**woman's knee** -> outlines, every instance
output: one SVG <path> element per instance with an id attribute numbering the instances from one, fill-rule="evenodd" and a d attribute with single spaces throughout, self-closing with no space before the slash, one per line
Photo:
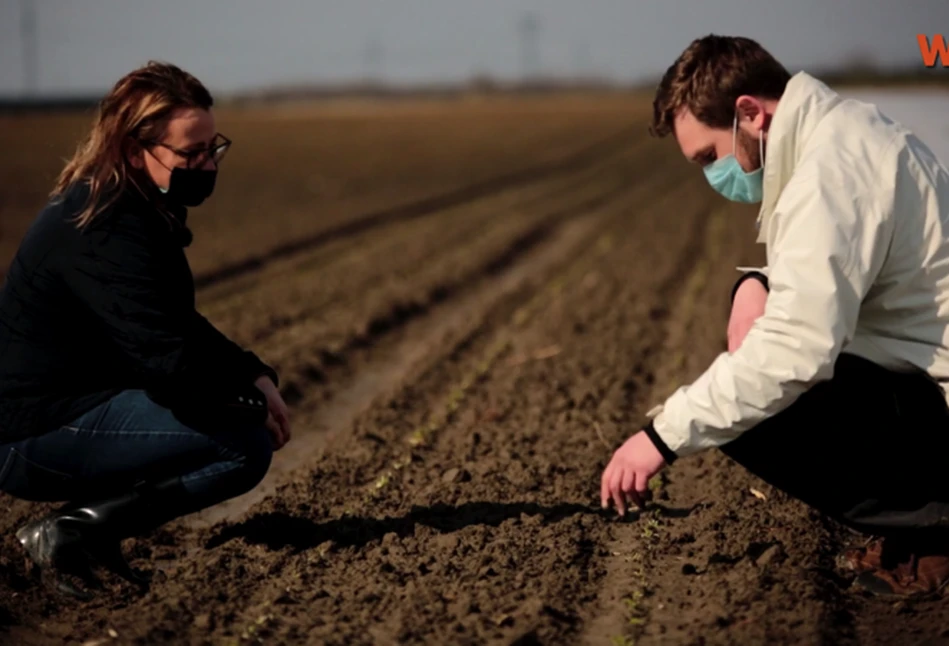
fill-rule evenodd
<path id="1" fill-rule="evenodd" d="M 264 478 L 269 470 L 272 460 L 273 451 L 267 430 L 263 428 L 246 430 L 217 438 L 212 443 L 213 453 L 203 466 L 183 476 L 184 486 L 194 498 L 193 503 L 196 509 L 201 509 L 247 493 L 256 487 Z"/>
<path id="2" fill-rule="evenodd" d="M 265 427 L 261 427 L 248 432 L 241 444 L 241 457 L 237 460 L 240 464 L 238 477 L 243 488 L 246 492 L 257 486 L 264 478 L 268 472 L 272 462 L 273 450 L 269 431 Z"/>
<path id="3" fill-rule="evenodd" d="M 272 460 L 273 451 L 268 432 L 264 427 L 235 431 L 210 438 L 212 453 L 203 466 L 185 476 L 186 485 L 193 493 L 207 495 L 217 501 L 228 499 L 250 491 L 261 482 L 269 470 Z"/>

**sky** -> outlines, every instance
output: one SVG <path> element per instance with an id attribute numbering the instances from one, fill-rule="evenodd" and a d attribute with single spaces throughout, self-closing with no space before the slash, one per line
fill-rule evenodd
<path id="1" fill-rule="evenodd" d="M 594 74 L 624 83 L 656 79 L 692 39 L 711 33 L 748 36 L 757 40 L 792 71 L 835 67 L 861 58 L 882 66 L 922 65 L 916 34 L 949 33 L 949 0 L 559 0 L 0 0 L 0 97 L 103 93 L 123 74 L 152 58 L 171 61 L 192 72 L 215 92 L 227 93 L 287 85 L 349 81 L 373 77 L 395 84 L 463 81 L 480 74 L 510 81 L 531 72 L 552 75 Z M 536 51 L 521 47 L 527 41 L 519 27 L 528 14 L 536 16 Z M 35 17 L 35 40 L 23 39 L 23 11 L 31 6 Z M 35 74 L 24 71 L 24 42 L 35 42 Z"/>

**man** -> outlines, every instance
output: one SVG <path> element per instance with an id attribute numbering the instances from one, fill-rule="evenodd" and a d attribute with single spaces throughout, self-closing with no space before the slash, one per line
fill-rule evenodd
<path id="1" fill-rule="evenodd" d="M 732 311 L 727 331 L 729 346 L 693 384 L 680 388 L 648 415 L 653 419 L 616 451 L 601 478 L 603 508 L 613 502 L 622 516 L 629 501 L 642 507 L 650 478 L 674 459 L 716 447 L 769 483 L 873 539 L 865 548 L 844 552 L 838 562 L 858 572 L 857 584 L 872 593 L 898 595 L 934 592 L 949 579 L 949 411 L 946 404 L 949 371 L 949 173 L 918 138 L 870 105 L 845 99 L 805 72 L 792 76 L 756 41 L 711 35 L 694 41 L 664 75 L 655 96 L 653 135 L 673 135 L 686 158 L 700 165 L 713 188 L 730 200 L 760 204 L 757 242 L 766 244 L 767 268 L 742 274 L 732 293 Z"/>

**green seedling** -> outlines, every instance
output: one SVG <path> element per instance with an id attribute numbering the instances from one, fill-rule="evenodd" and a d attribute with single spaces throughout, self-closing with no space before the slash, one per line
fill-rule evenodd
<path id="1" fill-rule="evenodd" d="M 392 468 L 397 471 L 403 469 L 411 463 L 412 459 L 412 455 L 406 455 L 401 458 L 396 460 L 392 464 Z"/>
<path id="2" fill-rule="evenodd" d="M 650 518 L 645 521 L 642 532 L 643 537 L 649 539 L 653 538 L 658 532 L 660 525 L 657 519 L 653 518 Z"/>
<path id="3" fill-rule="evenodd" d="M 419 428 L 411 433 L 407 441 L 409 445 L 414 446 L 420 446 L 426 443 L 426 429 L 422 428 Z"/>

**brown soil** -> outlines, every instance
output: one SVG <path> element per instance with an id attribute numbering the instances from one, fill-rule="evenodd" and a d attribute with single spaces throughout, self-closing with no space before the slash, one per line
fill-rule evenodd
<path id="1" fill-rule="evenodd" d="M 195 222 L 197 241 L 190 253 L 201 280 L 200 307 L 220 328 L 279 368 L 296 431 L 263 484 L 246 496 L 176 522 L 125 545 L 137 566 L 159 571 L 151 590 L 142 594 L 115 580 L 98 600 L 81 605 L 58 597 L 33 582 L 11 531 L 47 508 L 0 496 L 4 534 L 0 556 L 0 642 L 14 644 L 320 644 L 589 644 L 939 643 L 949 615 L 942 600 L 896 605 L 855 595 L 832 558 L 851 535 L 762 483 L 716 452 L 681 460 L 658 480 L 655 505 L 623 522 L 599 508 L 599 476 L 614 448 L 643 423 L 645 410 L 702 371 L 723 347 L 727 296 L 739 265 L 759 261 L 750 212 L 726 206 L 682 160 L 673 143 L 647 140 L 640 127 L 647 105 L 615 99 L 563 101 L 560 110 L 532 101 L 343 112 L 308 110 L 223 115 L 248 151 L 233 150 L 234 175 Z M 336 197 L 308 193 L 313 170 L 335 179 Z M 29 218 L 25 206 L 3 231 L 22 230 Z M 51 119 L 67 141 L 64 117 L 33 118 L 31 128 Z M 39 192 L 16 193 L 35 209 Z M 54 166 L 45 156 L 34 167 Z"/>

